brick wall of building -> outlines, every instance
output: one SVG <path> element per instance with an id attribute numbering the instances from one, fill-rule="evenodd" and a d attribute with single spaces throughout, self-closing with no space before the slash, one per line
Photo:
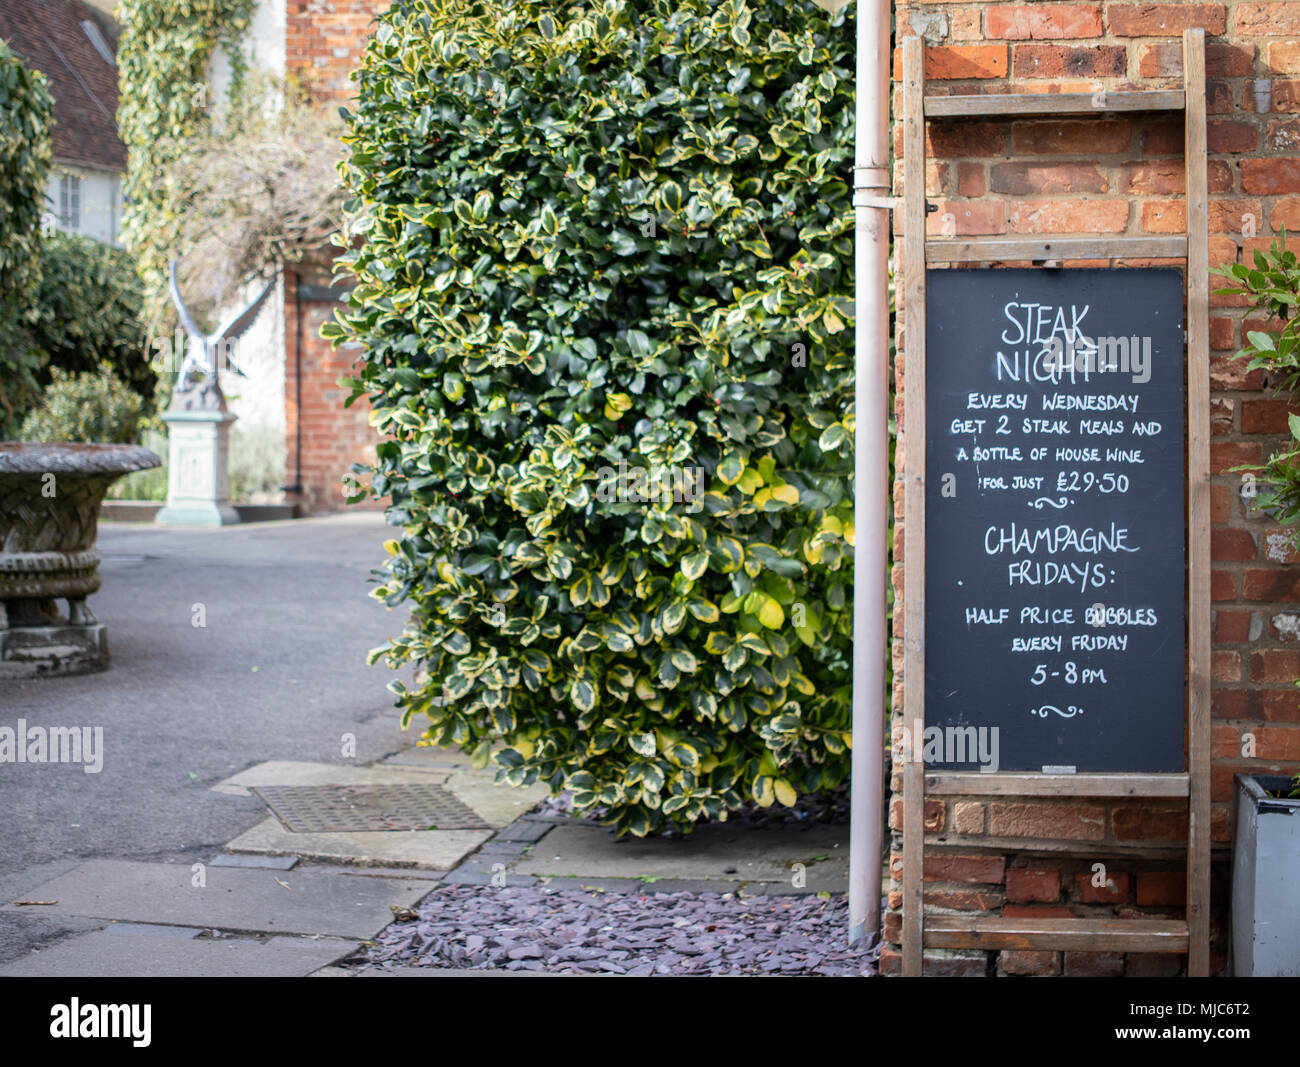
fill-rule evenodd
<path id="1" fill-rule="evenodd" d="M 1153 3 L 1079 2 L 994 3 L 935 0 L 897 4 L 897 35 L 925 37 L 928 93 L 1067 92 L 1180 87 L 1182 30 L 1192 25 L 1206 30 L 1211 265 L 1238 260 L 1300 220 L 1300 2 Z M 1227 851 L 1233 772 L 1294 773 L 1300 760 L 1300 616 L 1300 572 L 1283 529 L 1245 512 L 1233 466 L 1262 460 L 1285 438 L 1288 398 L 1271 392 L 1261 374 L 1230 358 L 1253 323 L 1239 298 L 1211 295 L 1213 641 L 1213 970 L 1226 966 Z M 949 912 L 1055 916 L 1181 917 L 1186 806 L 1148 801 L 938 797 L 926 801 L 926 826 L 942 845 L 926 852 L 926 906 Z M 1011 235 L 1157 234 L 1184 231 L 1182 116 L 932 121 L 928 141 L 927 197 L 940 208 L 928 218 L 935 235 Z M 1179 971 L 1184 957 L 1045 952 L 930 952 L 926 973 L 1135 975 Z M 894 835 L 882 970 L 898 971 L 901 892 L 901 774 L 895 775 L 889 821 Z M 907 432 L 902 400 L 907 348 L 900 313 L 896 381 L 899 432 Z M 902 641 L 895 633 L 895 708 L 902 708 Z M 896 129 L 896 196 L 902 193 L 902 124 Z M 896 551 L 902 557 L 902 482 L 896 491 Z M 894 114 L 901 114 L 901 56 L 895 70 Z M 896 565 L 895 594 L 902 602 L 904 563 Z M 895 212 L 897 247 L 901 254 L 902 212 Z M 895 737 L 896 767 L 901 768 L 901 723 Z M 1134 261 L 1127 265 L 1183 265 L 1161 261 Z M 1065 266 L 1106 266 L 1105 262 L 1067 262 Z"/>
<path id="2" fill-rule="evenodd" d="M 341 478 L 353 463 L 372 463 L 378 437 L 368 423 L 370 409 L 363 398 L 346 410 L 342 406 L 347 393 L 336 385 L 340 377 L 350 376 L 357 351 L 333 348 L 319 336 L 320 326 L 333 315 L 334 303 L 296 292 L 297 282 L 295 275 L 286 281 L 286 482 L 292 484 L 301 472 L 302 491 L 286 498 L 299 504 L 304 514 L 320 514 L 345 507 Z M 354 98 L 356 89 L 350 75 L 359 65 L 375 16 L 388 7 L 388 0 L 286 0 L 286 63 L 288 76 L 299 81 L 324 110 L 332 111 Z M 308 292 L 330 286 L 331 277 L 327 268 L 301 266 L 301 283 Z M 301 395 L 299 391 L 299 357 L 301 362 Z M 298 445 L 300 427 L 302 445 L 300 458 Z"/>
<path id="3" fill-rule="evenodd" d="M 351 79 L 352 72 L 359 67 L 366 39 L 373 30 L 372 23 L 376 15 L 388 8 L 390 0 L 287 0 L 286 23 L 286 64 L 289 77 L 295 78 L 309 90 L 313 98 L 333 107 L 343 104 L 355 96 L 355 87 Z"/>
<path id="4" fill-rule="evenodd" d="M 304 268 L 286 275 L 286 484 L 301 483 L 301 492 L 287 494 L 286 501 L 298 504 L 303 515 L 317 515 L 345 508 L 342 477 L 354 463 L 373 464 L 378 436 L 369 423 L 370 408 L 363 396 L 347 409 L 342 406 L 348 393 L 336 384 L 341 377 L 352 377 L 359 352 L 345 347 L 335 348 L 320 336 L 320 328 L 334 314 L 335 301 L 302 296 L 302 290 L 327 288 L 330 278 L 326 270 Z M 352 507 L 380 507 L 379 502 L 367 501 Z M 301 434 L 301 457 L 297 445 Z"/>

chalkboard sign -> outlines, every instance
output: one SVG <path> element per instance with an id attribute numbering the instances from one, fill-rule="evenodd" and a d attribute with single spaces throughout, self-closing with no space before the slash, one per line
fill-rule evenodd
<path id="1" fill-rule="evenodd" d="M 1048 772 L 1173 772 L 1183 770 L 1185 649 L 1184 390 L 1183 282 L 1179 271 L 1162 269 L 1070 270 L 962 269 L 927 271 L 927 361 L 925 763 L 933 768 Z"/>

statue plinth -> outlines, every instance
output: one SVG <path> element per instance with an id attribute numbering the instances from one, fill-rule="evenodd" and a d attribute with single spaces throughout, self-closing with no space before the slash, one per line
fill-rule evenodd
<path id="1" fill-rule="evenodd" d="M 188 408 L 175 404 L 162 417 L 169 430 L 168 502 L 156 517 L 157 524 L 177 526 L 220 526 L 240 523 L 239 515 L 230 503 L 229 466 L 229 428 L 237 417 L 221 406 Z"/>
<path id="2" fill-rule="evenodd" d="M 254 301 L 208 336 L 185 304 L 179 287 L 177 258 L 170 263 L 170 290 L 188 339 L 186 353 L 178 373 L 170 409 L 162 417 L 169 427 L 170 447 L 168 502 L 155 518 L 158 524 L 177 526 L 222 526 L 241 522 L 230 502 L 229 467 L 229 427 L 237 418 L 228 411 L 218 379 L 230 346 L 247 331 L 276 284 L 272 277 Z"/>

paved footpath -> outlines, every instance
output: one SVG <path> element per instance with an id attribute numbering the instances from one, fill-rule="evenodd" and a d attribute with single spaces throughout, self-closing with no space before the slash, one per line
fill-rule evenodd
<path id="1" fill-rule="evenodd" d="M 368 568 L 381 557 L 386 528 L 373 513 L 200 532 L 104 524 L 100 539 L 105 587 L 92 606 L 108 627 L 114 666 L 105 675 L 0 684 L 0 723 L 104 727 L 104 762 L 97 775 L 71 765 L 0 764 L 0 951 L 0 975 L 428 975 L 446 971 L 341 965 L 440 885 L 539 886 L 591 893 L 643 890 L 753 894 L 843 892 L 847 874 L 847 827 L 754 830 L 727 824 L 702 827 L 685 840 L 615 841 L 608 831 L 581 820 L 534 811 L 545 791 L 500 789 L 458 752 L 415 747 L 416 733 L 402 732 L 384 686 L 390 673 L 363 660 L 403 619 L 366 597 Z M 394 829 L 394 817 L 436 812 L 424 828 Z"/>

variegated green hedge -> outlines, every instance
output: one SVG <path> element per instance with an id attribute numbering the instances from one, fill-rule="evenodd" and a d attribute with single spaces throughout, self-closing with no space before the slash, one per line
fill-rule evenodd
<path id="1" fill-rule="evenodd" d="M 371 491 L 392 497 L 387 520 L 398 529 L 376 594 L 391 606 L 410 604 L 410 624 L 374 657 L 419 667 L 417 688 L 391 683 L 407 716 L 427 716 L 430 739 L 463 745 L 484 763 L 493 749 L 502 781 L 574 788 L 578 807 L 603 809 L 619 829 L 634 834 L 721 817 L 750 797 L 765 805 L 838 784 L 848 773 L 852 433 L 851 286 L 852 26 L 805 0 L 630 0 L 560 6 L 529 0 L 396 0 L 366 51 L 344 169 L 362 241 L 342 257 L 358 286 L 325 336 L 363 344 L 367 358 L 351 392 L 368 396 L 383 434 Z"/>

